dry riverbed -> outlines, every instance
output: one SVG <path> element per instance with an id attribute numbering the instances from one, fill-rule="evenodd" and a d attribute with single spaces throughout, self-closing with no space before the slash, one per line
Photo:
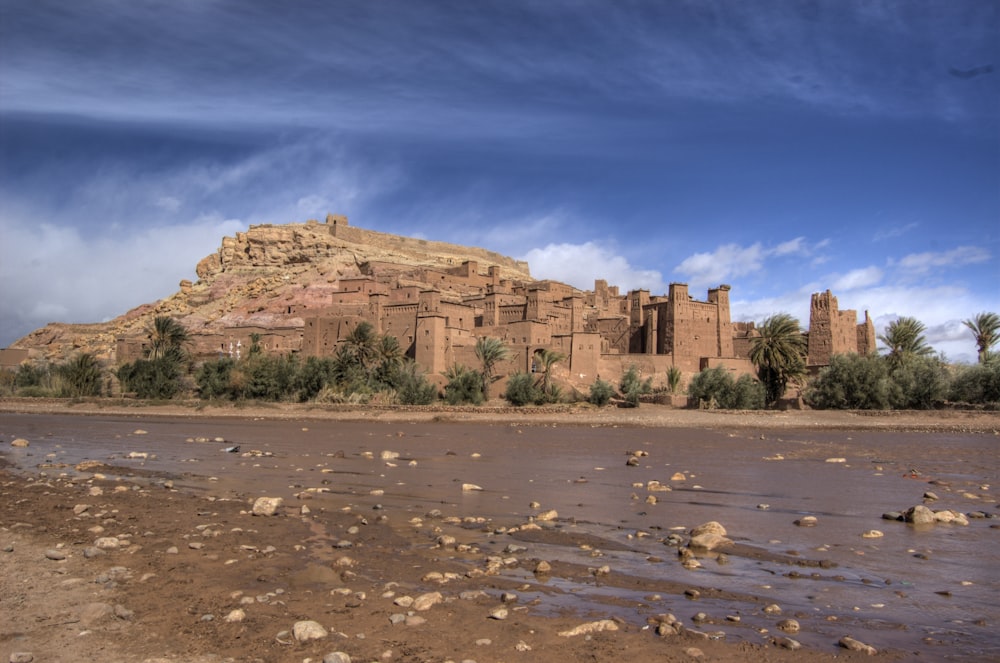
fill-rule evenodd
<path id="1" fill-rule="evenodd" d="M 724 576 L 760 565 L 789 578 L 836 577 L 829 552 L 746 534 L 754 517 L 781 517 L 795 537 L 834 522 L 823 514 L 813 530 L 792 524 L 793 516 L 758 509 L 718 510 L 733 542 L 713 551 L 690 547 L 691 530 L 666 527 L 682 506 L 702 500 L 690 486 L 696 478 L 710 487 L 711 471 L 664 465 L 670 429 L 722 431 L 717 439 L 738 441 L 762 467 L 776 467 L 756 446 L 813 462 L 818 479 L 843 469 L 822 459 L 840 453 L 860 467 L 886 449 L 791 441 L 791 431 L 913 431 L 914 435 L 956 434 L 994 442 L 1000 422 L 994 413 L 913 413 L 890 415 L 812 412 L 711 413 L 647 406 L 634 410 L 571 408 L 525 413 L 504 408 L 343 410 L 286 406 L 255 408 L 133 407 L 127 404 L 17 401 L 0 401 L 0 571 L 0 652 L 10 661 L 238 661 L 312 662 L 378 661 L 736 661 L 861 660 L 948 657 L 964 658 L 942 638 L 901 648 L 896 637 L 872 638 L 872 626 L 831 611 L 822 618 Z M 609 439 L 606 459 L 595 442 L 594 459 L 563 484 L 548 481 L 546 472 L 573 459 L 558 447 L 557 432 L 584 455 L 589 434 Z M 977 508 L 996 513 L 982 477 L 997 472 L 986 454 L 972 469 Z M 927 488 L 949 496 L 952 486 L 914 482 L 914 500 L 888 503 L 883 510 L 913 506 Z M 623 428 L 645 441 L 644 454 L 613 441 Z M 946 461 L 914 454 L 904 460 L 926 471 Z M 988 633 L 998 617 L 988 611 L 968 626 Z M 519 455 L 527 478 L 518 481 L 503 450 Z M 673 470 L 685 469 L 687 482 L 660 491 L 652 475 L 669 487 Z M 903 536 L 908 524 L 885 522 L 888 537 Z M 660 512 L 656 526 L 641 526 L 674 498 L 678 510 Z M 886 582 L 872 569 L 860 567 L 863 582 Z M 623 515 L 618 524 L 605 514 L 619 498 Z M 185 437 L 187 428 L 207 431 L 205 438 Z M 999 531 L 983 525 L 984 543 Z M 547 438 L 556 450 L 545 456 Z"/>

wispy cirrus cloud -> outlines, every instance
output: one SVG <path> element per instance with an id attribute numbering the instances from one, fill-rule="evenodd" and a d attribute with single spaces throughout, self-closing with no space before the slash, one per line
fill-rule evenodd
<path id="1" fill-rule="evenodd" d="M 936 269 L 951 268 L 987 262 L 991 257 L 990 252 L 983 248 L 971 246 L 961 246 L 947 251 L 914 253 L 905 256 L 897 261 L 891 261 L 889 263 L 908 275 L 924 275 Z"/>

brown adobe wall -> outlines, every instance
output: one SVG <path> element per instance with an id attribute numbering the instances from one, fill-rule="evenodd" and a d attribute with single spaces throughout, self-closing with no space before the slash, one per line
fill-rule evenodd
<path id="1" fill-rule="evenodd" d="M 476 247 L 464 247 L 444 242 L 411 238 L 354 227 L 347 224 L 346 217 L 339 217 L 343 222 L 331 223 L 331 219 L 336 218 L 331 215 L 326 219 L 330 234 L 338 239 L 357 244 L 362 244 L 388 251 L 454 256 L 457 263 L 474 256 L 487 263 L 495 265 L 530 278 L 529 265 L 524 261 L 518 261 L 495 252 Z"/>

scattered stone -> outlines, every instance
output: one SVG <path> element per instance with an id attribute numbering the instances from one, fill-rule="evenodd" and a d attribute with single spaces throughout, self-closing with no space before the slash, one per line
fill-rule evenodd
<path id="1" fill-rule="evenodd" d="M 252 508 L 252 514 L 256 516 L 272 516 L 276 514 L 279 509 L 283 506 L 284 502 L 283 498 L 279 497 L 261 497 L 256 499 Z"/>
<path id="2" fill-rule="evenodd" d="M 781 607 L 776 604 L 768 604 L 763 610 L 765 614 L 772 615 L 781 615 L 782 611 Z"/>
<path id="3" fill-rule="evenodd" d="M 535 575 L 546 575 L 550 573 L 552 569 L 550 564 L 546 561 L 543 560 L 538 562 L 533 571 Z"/>
<path id="4" fill-rule="evenodd" d="M 535 517 L 536 520 L 541 521 L 552 521 L 558 519 L 558 514 L 556 510 L 550 510 L 537 514 Z"/>
<path id="5" fill-rule="evenodd" d="M 930 524 L 936 522 L 935 514 L 932 510 L 925 506 L 921 505 L 917 505 L 908 509 L 903 513 L 903 517 L 906 522 L 917 525 Z"/>
<path id="6" fill-rule="evenodd" d="M 503 607 L 499 607 L 490 611 L 489 616 L 491 619 L 498 620 L 503 620 L 507 619 L 509 613 L 507 609 Z"/>
<path id="7" fill-rule="evenodd" d="M 418 626 L 422 625 L 426 623 L 426 619 L 424 617 L 417 615 L 407 615 L 404 620 L 404 624 L 407 626 Z"/>
<path id="8" fill-rule="evenodd" d="M 106 603 L 95 602 L 84 605 L 81 609 L 79 615 L 80 623 L 87 627 L 91 627 L 114 615 L 114 607 Z"/>
<path id="9" fill-rule="evenodd" d="M 122 543 L 117 536 L 103 536 L 95 541 L 94 542 L 94 547 L 100 550 L 117 550 L 121 547 Z"/>
<path id="10" fill-rule="evenodd" d="M 800 625 L 798 621 L 794 619 L 785 619 L 777 623 L 777 628 L 785 632 L 792 633 L 797 633 L 800 629 Z"/>
<path id="11" fill-rule="evenodd" d="M 425 611 L 430 609 L 430 608 L 443 602 L 443 595 L 439 592 L 429 592 L 415 598 L 412 604 L 412 608 L 417 611 Z"/>
<path id="12" fill-rule="evenodd" d="M 687 479 L 686 475 L 680 472 L 677 472 L 672 475 L 670 480 L 673 481 L 686 481 Z"/>
<path id="13" fill-rule="evenodd" d="M 239 623 L 244 621 L 246 617 L 245 611 L 241 609 L 235 609 L 228 613 L 224 619 L 225 622 L 230 623 Z"/>
<path id="14" fill-rule="evenodd" d="M 45 551 L 45 557 L 50 560 L 56 561 L 60 561 L 65 560 L 67 556 L 65 552 L 61 550 L 57 549 L 50 549 Z"/>
<path id="15" fill-rule="evenodd" d="M 711 551 L 725 546 L 732 545 L 733 541 L 726 537 L 726 530 L 721 524 L 715 521 L 711 521 L 696 527 L 690 531 L 691 539 L 688 544 L 689 548 Z"/>
<path id="16" fill-rule="evenodd" d="M 684 649 L 684 653 L 691 658 L 696 659 L 701 659 L 705 657 L 704 652 L 700 649 L 696 647 L 689 647 Z"/>
<path id="17" fill-rule="evenodd" d="M 802 647 L 801 643 L 791 638 L 783 637 L 778 637 L 773 640 L 774 644 L 779 647 L 785 649 L 792 651 L 797 651 Z"/>
<path id="18" fill-rule="evenodd" d="M 818 523 L 818 519 L 814 516 L 805 516 L 801 518 L 794 521 L 794 525 L 801 527 L 815 527 Z"/>
<path id="19" fill-rule="evenodd" d="M 928 491 L 923 494 L 923 499 L 931 501 L 935 501 L 939 499 L 939 498 L 934 492 Z"/>
<path id="20" fill-rule="evenodd" d="M 611 631 L 618 631 L 618 625 L 612 620 L 606 619 L 593 622 L 585 623 L 566 631 L 559 632 L 558 635 L 562 637 L 572 637 L 589 634 L 606 630 Z"/>
<path id="21" fill-rule="evenodd" d="M 480 486 L 475 484 L 469 483 L 464 483 L 462 486 L 462 491 L 467 492 L 481 491 L 484 489 Z"/>
<path id="22" fill-rule="evenodd" d="M 399 452 L 391 451 L 387 450 L 383 450 L 380 454 L 380 459 L 384 461 L 389 461 L 398 459 L 400 456 Z"/>
<path id="23" fill-rule="evenodd" d="M 30 442 L 28 440 L 21 438 L 17 438 L 12 441 L 11 444 L 12 447 L 22 448 L 26 448 L 30 446 Z"/>
<path id="24" fill-rule="evenodd" d="M 317 622 L 310 620 L 300 621 L 295 623 L 292 630 L 293 636 L 300 643 L 324 638 L 328 636 L 328 631 L 321 625 Z"/>
<path id="25" fill-rule="evenodd" d="M 340 651 L 327 653 L 322 660 L 322 663 L 351 663 L 351 657 L 347 654 Z"/>
<path id="26" fill-rule="evenodd" d="M 9 657 L 9 663 L 32 663 L 34 660 L 33 654 L 30 652 L 12 652 Z"/>
<path id="27" fill-rule="evenodd" d="M 838 457 L 834 457 L 832 458 L 828 458 L 824 461 L 827 463 L 846 463 L 846 458 Z"/>
<path id="28" fill-rule="evenodd" d="M 884 536 L 883 532 L 879 530 L 872 529 L 865 532 L 860 535 L 864 538 L 880 538 Z"/>
<path id="29" fill-rule="evenodd" d="M 850 651 L 862 652 L 872 656 L 878 654 L 877 650 L 873 647 L 848 636 L 844 636 L 839 640 L 838 645 Z"/>

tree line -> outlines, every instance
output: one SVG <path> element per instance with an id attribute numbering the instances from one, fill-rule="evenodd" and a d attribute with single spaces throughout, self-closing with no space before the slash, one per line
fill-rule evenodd
<path id="1" fill-rule="evenodd" d="M 679 394 L 682 378 L 679 368 L 670 368 L 662 385 L 654 386 L 652 378 L 643 379 L 635 366 L 628 368 L 616 385 L 598 378 L 585 393 L 564 390 L 552 380 L 552 371 L 567 356 L 550 349 L 538 352 L 533 371 L 498 376 L 498 368 L 511 354 L 501 339 L 480 336 L 475 347 L 476 366 L 451 365 L 445 373 L 443 386 L 430 380 L 402 350 L 394 336 L 378 334 L 369 322 L 359 323 L 329 357 L 263 354 L 259 335 L 252 333 L 247 354 L 238 358 L 225 356 L 195 364 L 189 355 L 190 335 L 173 317 L 156 317 L 149 330 L 146 356 L 107 372 L 91 354 L 83 353 L 55 366 L 24 363 L 15 371 L 5 371 L 0 382 L 1 392 L 23 396 L 92 397 L 110 394 L 111 376 L 117 379 L 122 393 L 149 400 L 167 400 L 190 394 L 204 400 L 426 405 L 438 402 L 479 405 L 491 399 L 493 383 L 507 377 L 503 398 L 513 406 L 537 405 L 584 400 L 601 407 L 613 401 L 623 407 L 634 407 L 657 393 Z M 775 407 L 790 390 L 813 407 L 831 409 L 929 409 L 948 403 L 1000 407 L 1000 358 L 994 348 L 1000 338 L 1000 315 L 984 312 L 964 322 L 978 345 L 978 364 L 971 366 L 951 365 L 926 342 L 924 325 L 913 317 L 901 317 L 889 324 L 878 338 L 884 346 L 884 353 L 835 355 L 816 375 L 806 373 L 806 338 L 797 319 L 784 313 L 764 319 L 751 343 L 749 358 L 756 372 L 735 378 L 721 366 L 704 370 L 691 378 L 685 393 L 703 408 L 756 409 Z"/>

